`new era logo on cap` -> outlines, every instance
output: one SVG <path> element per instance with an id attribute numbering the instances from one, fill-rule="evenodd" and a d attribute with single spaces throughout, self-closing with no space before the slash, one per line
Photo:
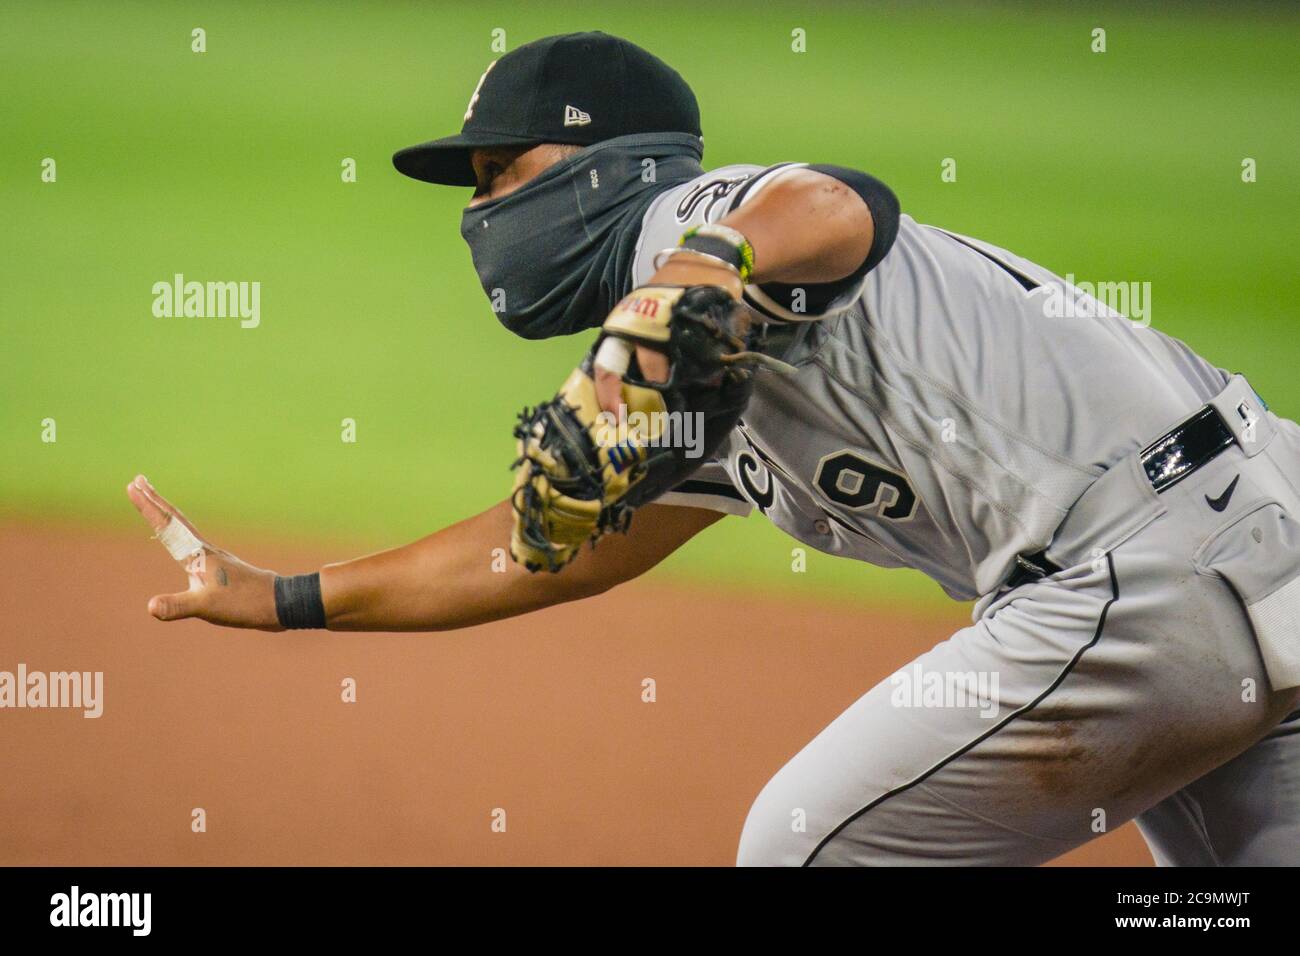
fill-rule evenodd
<path id="1" fill-rule="evenodd" d="M 591 118 L 589 114 L 575 107 L 566 104 L 565 109 L 563 126 L 567 127 L 574 126 L 584 126 L 591 123 Z"/>

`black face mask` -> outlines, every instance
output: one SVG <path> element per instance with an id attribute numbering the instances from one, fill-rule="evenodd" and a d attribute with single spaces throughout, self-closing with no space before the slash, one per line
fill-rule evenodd
<path id="1" fill-rule="evenodd" d="M 471 252 L 475 269 L 500 321 L 511 331 L 529 340 L 569 334 L 599 325 L 618 300 L 630 290 L 632 265 L 643 214 L 658 193 L 702 174 L 700 138 L 685 133 L 649 133 L 623 136 L 598 143 L 549 169 L 517 191 L 464 212 L 461 230 Z"/>

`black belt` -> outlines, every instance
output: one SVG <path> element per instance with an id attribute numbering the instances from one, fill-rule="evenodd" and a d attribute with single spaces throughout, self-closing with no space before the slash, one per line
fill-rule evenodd
<path id="1" fill-rule="evenodd" d="M 1143 466 L 1149 481 L 1158 493 L 1176 484 L 1213 459 L 1235 441 L 1234 433 L 1229 429 L 1213 406 L 1207 406 L 1144 449 L 1141 454 Z"/>
<path id="2" fill-rule="evenodd" d="M 1213 406 L 1207 405 L 1141 451 L 1141 461 L 1148 480 L 1157 493 L 1164 491 L 1190 475 L 1216 457 L 1235 441 L 1235 436 Z M 1016 555 L 1016 565 L 1004 585 L 1008 590 L 1064 570 L 1046 558 L 1045 550 L 1032 555 Z"/>

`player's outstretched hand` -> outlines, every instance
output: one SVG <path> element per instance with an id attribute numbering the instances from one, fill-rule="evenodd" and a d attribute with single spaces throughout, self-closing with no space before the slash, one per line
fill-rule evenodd
<path id="1" fill-rule="evenodd" d="M 195 617 L 219 625 L 277 631 L 282 630 L 276 615 L 273 572 L 251 566 L 231 554 L 208 543 L 187 518 L 157 492 L 142 474 L 127 485 L 127 494 L 134 506 L 148 522 L 160 541 L 189 577 L 189 590 L 153 596 L 148 603 L 148 613 L 163 622 Z"/>

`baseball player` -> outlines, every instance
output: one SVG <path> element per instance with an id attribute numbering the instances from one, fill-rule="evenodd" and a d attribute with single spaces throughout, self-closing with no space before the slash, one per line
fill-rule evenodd
<path id="1" fill-rule="evenodd" d="M 758 511 L 801 543 L 833 555 L 926 572 L 957 600 L 976 600 L 972 623 L 866 693 L 778 771 L 753 804 L 739 844 L 740 864 L 1037 864 L 1135 818 L 1159 864 L 1300 863 L 1300 426 L 1271 412 L 1244 377 L 1218 369 L 1178 341 L 1124 319 L 1035 263 L 991 244 L 911 220 L 885 185 L 854 168 L 796 163 L 703 170 L 698 105 L 683 79 L 654 56 L 617 37 L 591 33 L 544 38 L 500 57 L 477 81 L 460 134 L 397 152 L 396 169 L 418 180 L 474 188 L 461 227 L 497 319 L 525 339 L 603 329 L 556 398 L 521 416 L 516 488 L 500 505 L 404 547 L 287 578 L 248 565 L 209 542 L 142 477 L 127 492 L 190 577 L 190 590 L 151 599 L 151 615 L 265 629 L 440 630 L 475 625 L 599 593 L 639 575 L 722 517 Z M 509 543 L 516 562 L 505 575 L 488 572 L 488 550 Z"/>

